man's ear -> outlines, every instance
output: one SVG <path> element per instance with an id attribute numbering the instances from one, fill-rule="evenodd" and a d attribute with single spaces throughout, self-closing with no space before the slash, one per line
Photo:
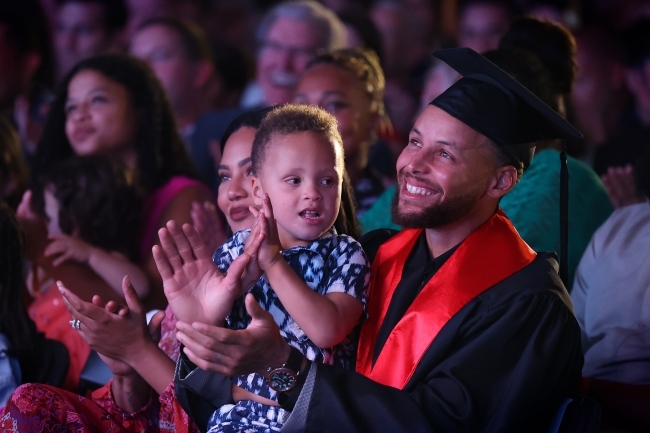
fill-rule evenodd
<path id="1" fill-rule="evenodd" d="M 252 194 L 253 196 L 254 204 L 260 209 L 263 203 L 264 192 L 262 187 L 257 176 L 253 176 Z"/>
<path id="2" fill-rule="evenodd" d="M 517 171 L 514 166 L 508 165 L 496 169 L 492 180 L 487 191 L 488 196 L 499 199 L 509 192 L 517 183 Z"/>

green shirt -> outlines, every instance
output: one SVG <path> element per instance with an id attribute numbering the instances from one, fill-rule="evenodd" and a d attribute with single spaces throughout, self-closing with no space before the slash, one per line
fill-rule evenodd
<path id="1" fill-rule="evenodd" d="M 554 149 L 546 149 L 535 155 L 530 166 L 512 191 L 502 198 L 500 205 L 522 237 L 535 251 L 554 251 L 559 253 L 560 247 L 559 206 L 560 184 L 560 153 Z M 568 266 L 569 287 L 572 284 L 575 270 L 587 245 L 596 229 L 612 214 L 613 208 L 602 182 L 593 170 L 583 163 L 572 157 L 568 157 L 569 185 L 569 219 Z"/>

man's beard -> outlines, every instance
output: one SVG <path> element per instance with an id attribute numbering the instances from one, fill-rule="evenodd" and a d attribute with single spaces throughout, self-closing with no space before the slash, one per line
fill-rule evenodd
<path id="1" fill-rule="evenodd" d="M 462 219 L 470 213 L 484 193 L 478 188 L 473 189 L 456 196 L 447 198 L 443 203 L 434 203 L 415 212 L 400 212 L 399 205 L 400 186 L 404 180 L 398 184 L 393 200 L 391 210 L 392 220 L 397 224 L 405 228 L 436 228 L 448 225 Z"/>

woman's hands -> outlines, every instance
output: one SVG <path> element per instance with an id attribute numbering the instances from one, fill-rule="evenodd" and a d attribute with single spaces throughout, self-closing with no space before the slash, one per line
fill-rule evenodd
<path id="1" fill-rule="evenodd" d="M 62 282 L 57 283 L 67 308 L 73 317 L 81 322 L 79 332 L 92 349 L 96 350 L 112 371 L 115 376 L 126 376 L 136 374 L 131 366 L 150 346 L 158 344 L 155 339 L 159 339 L 160 325 L 164 316 L 164 312 L 156 313 L 147 327 L 145 316 L 142 305 L 132 285 L 129 277 L 125 276 L 123 280 L 123 290 L 127 306 L 122 306 L 113 301 L 109 301 L 103 308 L 100 296 L 94 296 L 91 302 L 85 302 L 63 286 Z"/>
<path id="2" fill-rule="evenodd" d="M 638 192 L 637 188 L 632 165 L 629 164 L 623 167 L 612 167 L 608 168 L 607 172 L 601 176 L 601 178 L 614 208 L 619 208 L 625 206 L 642 202 L 647 199 Z"/>
<path id="3" fill-rule="evenodd" d="M 44 250 L 44 255 L 47 257 L 56 256 L 52 262 L 53 266 L 57 266 L 62 263 L 68 260 L 73 260 L 77 262 L 87 264 L 90 260 L 92 254 L 95 247 L 81 240 L 65 234 L 63 233 L 58 233 L 54 234 L 50 234 L 48 238 L 51 242 Z"/>
<path id="4" fill-rule="evenodd" d="M 197 322 L 220 325 L 231 309 L 234 300 L 243 295 L 240 280 L 250 257 L 245 253 L 236 258 L 231 265 L 226 275 L 221 274 L 211 258 L 212 254 L 192 225 L 184 224 L 181 230 L 174 221 L 168 221 L 166 228 L 159 229 L 159 235 L 162 247 L 156 245 L 152 249 L 157 268 L 162 278 L 165 294 L 174 314 L 180 321 Z"/>

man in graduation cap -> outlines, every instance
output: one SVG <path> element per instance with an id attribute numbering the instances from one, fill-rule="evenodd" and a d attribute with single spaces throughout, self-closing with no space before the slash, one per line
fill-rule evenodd
<path id="1" fill-rule="evenodd" d="M 180 324 L 181 340 L 192 356 L 182 355 L 177 367 L 176 390 L 187 411 L 201 426 L 205 402 L 218 406 L 232 401 L 228 376 L 256 371 L 275 379 L 276 371 L 285 371 L 280 404 L 290 413 L 282 431 L 393 432 L 547 431 L 559 404 L 578 383 L 583 362 L 579 330 L 568 295 L 558 275 L 558 264 L 553 254 L 535 253 L 521 238 L 498 206 L 499 200 L 512 189 L 531 160 L 536 141 L 581 135 L 557 114 L 501 70 L 470 49 L 452 49 L 433 53 L 464 76 L 423 110 L 410 133 L 408 144 L 397 161 L 398 186 L 393 208 L 394 219 L 406 229 L 387 240 L 376 253 L 367 309 L 368 317 L 361 329 L 356 372 L 305 360 L 285 343 L 269 315 L 248 298 L 246 303 L 253 320 L 248 329 L 237 331 L 220 328 L 201 331 Z M 209 380 L 211 392 L 206 394 L 205 380 Z"/>

